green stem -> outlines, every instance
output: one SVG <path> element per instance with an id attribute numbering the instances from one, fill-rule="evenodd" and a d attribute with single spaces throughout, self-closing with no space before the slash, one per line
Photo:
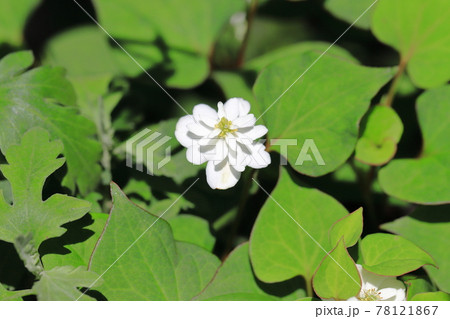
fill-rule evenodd
<path id="1" fill-rule="evenodd" d="M 308 297 L 314 297 L 314 295 L 312 287 L 312 279 L 307 279 L 306 282 L 306 292 Z"/>
<path id="2" fill-rule="evenodd" d="M 396 93 L 399 82 L 406 68 L 407 62 L 405 59 L 401 59 L 397 72 L 395 75 L 388 92 L 386 98 L 385 102 L 384 104 L 389 107 L 391 107 Z"/>
<path id="3" fill-rule="evenodd" d="M 258 0 L 252 0 L 252 1 L 249 7 L 247 15 L 247 29 L 240 47 L 239 50 L 236 61 L 236 65 L 237 67 L 241 67 L 244 63 L 245 53 L 248 43 L 250 31 L 258 5 Z"/>

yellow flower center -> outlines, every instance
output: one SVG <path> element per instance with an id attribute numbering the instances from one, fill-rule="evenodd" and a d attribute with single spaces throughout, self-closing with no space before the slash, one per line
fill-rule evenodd
<path id="1" fill-rule="evenodd" d="M 237 131 L 237 129 L 231 129 L 232 122 L 228 120 L 224 117 L 222 117 L 218 124 L 215 125 L 215 128 L 217 128 L 221 130 L 221 131 L 218 136 L 221 138 L 224 138 L 228 133 L 232 133 Z"/>
<path id="2" fill-rule="evenodd" d="M 382 297 L 380 296 L 380 292 L 377 292 L 376 289 L 372 288 L 373 289 L 368 289 L 363 291 L 363 295 L 357 298 L 360 300 L 363 301 L 378 301 L 382 300 Z"/>

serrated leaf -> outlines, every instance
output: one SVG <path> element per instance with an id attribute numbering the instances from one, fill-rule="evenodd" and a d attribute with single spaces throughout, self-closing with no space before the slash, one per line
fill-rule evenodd
<path id="1" fill-rule="evenodd" d="M 444 0 L 425 1 L 421 0 L 380 0 L 373 14 L 372 31 L 379 40 L 395 48 L 400 54 L 402 62 L 407 64 L 407 71 L 413 82 L 421 88 L 432 88 L 446 83 L 450 78 L 450 39 L 448 35 L 450 31 L 448 1 Z"/>
<path id="2" fill-rule="evenodd" d="M 1 283 L 0 285 L 0 301 L 22 301 L 21 297 L 29 295 L 33 294 L 31 290 L 24 290 L 12 291 L 5 289 Z"/>
<path id="3" fill-rule="evenodd" d="M 427 265 L 437 265 L 431 256 L 408 240 L 402 237 L 389 234 L 377 233 L 366 236 L 360 243 L 360 249 L 363 261 L 363 268 L 376 274 L 388 276 L 399 276 L 417 269 L 422 266 Z"/>
<path id="4" fill-rule="evenodd" d="M 374 9 L 371 5 L 375 3 L 375 0 L 326 0 L 324 6 L 329 11 L 338 18 L 347 22 L 351 24 L 362 29 L 369 29 L 371 24 L 371 20 Z"/>
<path id="5" fill-rule="evenodd" d="M 241 0 L 223 1 L 213 1 L 194 0 L 189 2 L 189 10 L 185 10 L 185 2 L 181 0 L 157 0 L 150 3 L 144 0 L 134 0 L 130 1 L 118 0 L 96 0 L 95 2 L 100 22 L 113 37 L 121 39 L 126 50 L 133 56 L 138 56 L 138 61 L 145 68 L 158 64 L 160 71 L 159 76 L 166 77 L 166 84 L 172 87 L 185 88 L 196 86 L 205 80 L 209 71 L 208 56 L 215 40 L 218 36 L 221 29 L 233 13 L 243 10 L 245 6 L 245 2 Z M 130 61 L 124 66 L 133 73 L 141 69 Z"/>
<path id="6" fill-rule="evenodd" d="M 174 239 L 178 241 L 190 243 L 203 248 L 206 250 L 211 252 L 213 249 L 215 244 L 215 240 L 214 236 L 210 233 L 210 229 L 209 225 L 207 221 L 201 218 L 194 215 L 187 215 L 183 214 L 169 219 L 168 222 L 170 225 L 173 233 Z"/>
<path id="7" fill-rule="evenodd" d="M 430 253 L 433 258 L 435 259 L 439 269 L 432 266 L 423 266 L 430 277 L 442 291 L 450 292 L 450 254 L 447 241 L 442 239 L 447 238 L 450 231 L 450 220 L 448 216 L 450 209 L 449 205 L 434 207 L 421 207 L 415 210 L 411 215 L 400 218 L 394 221 L 380 226 L 385 230 L 401 235 L 414 243 L 421 248 Z"/>
<path id="8" fill-rule="evenodd" d="M 69 230 L 62 236 L 51 240 L 42 259 L 45 269 L 51 269 L 55 267 L 68 265 L 75 267 L 83 266 L 87 269 L 90 257 L 105 225 L 108 215 L 103 213 L 90 213 L 83 218 L 83 222 L 77 221 L 65 226 Z M 57 247 L 57 251 L 50 249 Z M 84 227 L 86 223 L 90 223 L 88 226 Z M 81 224 L 80 228 L 78 228 L 78 224 Z M 58 250 L 62 248 L 64 250 Z"/>
<path id="9" fill-rule="evenodd" d="M 268 129 L 268 138 L 277 140 L 286 139 L 295 139 L 297 145 L 287 145 L 287 157 L 293 168 L 304 174 L 312 176 L 321 176 L 334 170 L 345 162 L 354 150 L 357 138 L 358 124 L 361 118 L 368 108 L 371 99 L 392 76 L 392 68 L 368 68 L 348 62 L 342 59 L 329 56 L 324 56 L 318 60 L 319 55 L 311 52 L 273 63 L 260 73 L 254 87 L 254 91 L 261 110 L 268 110 L 262 117 Z M 323 161 L 318 160 L 316 156 L 302 162 L 297 162 L 302 147 L 306 139 L 312 139 L 320 154 Z M 317 61 L 300 80 L 293 84 L 305 70 Z M 272 150 L 280 150 L 280 145 L 271 145 Z M 287 92 L 280 98 L 283 91 Z"/>
<path id="10" fill-rule="evenodd" d="M 327 255 L 323 259 L 313 278 L 313 288 L 317 295 L 323 299 L 345 300 L 358 294 L 361 289 L 361 280 L 357 269 L 355 263 L 348 253 L 344 240 L 341 238 L 333 250 Z"/>
<path id="11" fill-rule="evenodd" d="M 277 298 L 268 294 L 258 286 L 255 276 L 254 276 L 250 262 L 248 248 L 249 250 L 249 243 L 244 243 L 233 250 L 220 267 L 212 280 L 199 296 L 194 299 L 199 300 L 234 301 L 245 300 L 277 300 Z"/>
<path id="12" fill-rule="evenodd" d="M 330 242 L 331 246 L 336 246 L 341 238 L 344 238 L 345 247 L 350 247 L 356 244 L 362 233 L 363 227 L 363 209 L 362 207 L 357 210 L 345 216 L 333 224 L 330 230 L 329 234 Z"/>
<path id="13" fill-rule="evenodd" d="M 64 158 L 56 158 L 62 152 L 62 143 L 58 141 L 49 142 L 49 133 L 40 128 L 35 128 L 28 131 L 23 137 L 20 145 L 14 145 L 9 148 L 5 155 L 9 164 L 0 166 L 0 170 L 9 181 L 12 189 L 14 204 L 10 205 L 4 201 L 0 192 L 0 239 L 10 242 L 14 242 L 18 236 L 31 234 L 36 249 L 46 239 L 59 236 L 65 232 L 61 225 L 81 217 L 90 210 L 90 204 L 86 201 L 60 194 L 55 194 L 42 202 L 42 190 L 47 177 L 64 164 Z"/>
<path id="14" fill-rule="evenodd" d="M 76 288 L 87 287 L 100 277 L 96 273 L 86 270 L 82 267 L 75 268 L 71 266 L 64 266 L 62 267 L 56 267 L 50 270 L 43 272 L 39 281 L 34 284 L 32 289 L 37 296 L 38 300 L 43 301 L 75 301 L 79 299 L 82 300 L 95 300 L 87 295 L 82 295 L 81 291 Z M 101 278 L 96 282 L 96 286 L 101 284 Z"/>
<path id="15" fill-rule="evenodd" d="M 444 292 L 438 291 L 439 292 L 435 292 L 421 293 L 417 294 L 410 300 L 413 301 L 450 301 L 450 294 Z"/>
<path id="16" fill-rule="evenodd" d="M 31 52 L 24 51 L 11 54 L 0 60 L 0 128 L 0 148 L 3 153 L 12 145 L 17 144 L 24 133 L 32 127 L 39 126 L 48 130 L 53 138 L 61 140 L 64 145 L 63 153 L 67 161 L 68 171 L 62 183 L 74 191 L 76 185 L 82 194 L 86 194 L 96 186 L 100 177 L 100 167 L 97 162 L 100 158 L 101 147 L 99 143 L 89 137 L 96 133 L 95 125 L 85 118 L 78 115 L 76 108 L 64 107 L 58 104 L 75 105 L 75 94 L 71 84 L 63 77 L 64 71 L 59 68 L 41 67 L 26 71 L 25 70 L 32 65 L 33 58 Z"/>
<path id="17" fill-rule="evenodd" d="M 370 110 L 362 125 L 362 134 L 357 143 L 355 151 L 355 158 L 364 163 L 375 166 L 383 165 L 393 158 L 397 150 L 397 145 L 403 132 L 403 125 L 401 119 L 392 108 L 385 106 L 376 106 Z"/>
<path id="18" fill-rule="evenodd" d="M 272 198 L 267 199 L 258 216 L 252 231 L 250 242 L 250 256 L 256 276 L 264 282 L 280 282 L 300 275 L 304 277 L 307 281 L 311 279 L 316 269 L 327 252 L 334 248 L 329 244 L 328 232 L 333 223 L 347 215 L 346 209 L 333 198 L 315 189 L 297 185 L 285 169 L 282 169 L 280 179 L 272 194 Z"/>
<path id="19" fill-rule="evenodd" d="M 397 159 L 392 161 L 385 167 L 380 170 L 379 175 L 379 181 L 382 188 L 386 193 L 397 198 L 411 202 L 425 204 L 438 204 L 450 202 L 450 146 L 449 142 L 450 130 L 448 113 L 450 104 L 450 85 L 430 90 L 422 94 L 417 101 L 417 113 L 419 124 L 422 130 L 423 142 L 422 152 L 418 158 L 412 159 Z"/>
<path id="20" fill-rule="evenodd" d="M 0 12 L 0 44 L 4 43 L 8 43 L 14 46 L 18 46 L 22 45 L 23 39 L 23 34 L 26 21 L 29 16 L 33 10 L 40 2 L 40 0 L 16 0 L 12 1 L 4 1 L 2 4 L 2 9 Z"/>
<path id="21" fill-rule="evenodd" d="M 216 257 L 205 250 L 192 244 L 176 242 L 173 237 L 170 227 L 167 222 L 152 215 L 131 203 L 117 185 L 111 183 L 111 191 L 113 198 L 113 205 L 107 225 L 94 253 L 90 267 L 94 271 L 102 273 L 109 267 L 114 264 L 104 275 L 104 283 L 100 290 L 108 300 L 189 300 L 200 292 L 213 276 L 220 262 Z M 124 255 L 118 259 L 125 251 Z"/>

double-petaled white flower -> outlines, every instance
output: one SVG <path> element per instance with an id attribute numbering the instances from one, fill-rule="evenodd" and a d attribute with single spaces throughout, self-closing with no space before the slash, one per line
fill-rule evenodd
<path id="1" fill-rule="evenodd" d="M 267 133 L 267 128 L 263 125 L 255 125 L 256 119 L 253 114 L 249 114 L 250 104 L 246 100 L 239 98 L 232 98 L 225 103 L 219 102 L 217 111 L 205 104 L 196 105 L 193 110 L 193 115 L 187 115 L 180 118 L 176 126 L 175 135 L 180 144 L 187 148 L 186 155 L 189 162 L 197 165 L 207 162 L 206 173 L 208 183 L 212 189 L 225 189 L 235 186 L 246 166 L 257 169 L 267 167 L 271 161 L 270 156 L 265 150 L 264 144 L 257 140 Z"/>
<path id="2" fill-rule="evenodd" d="M 354 297 L 347 299 L 349 301 L 402 301 L 406 300 L 405 288 L 404 284 L 395 277 L 391 277 L 383 276 L 372 273 L 365 270 L 361 265 L 357 264 L 356 266 L 358 270 L 361 277 L 362 282 L 362 286 L 360 291 L 358 295 Z"/>

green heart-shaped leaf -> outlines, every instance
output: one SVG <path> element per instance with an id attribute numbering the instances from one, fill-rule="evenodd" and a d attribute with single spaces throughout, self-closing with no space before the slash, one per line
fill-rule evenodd
<path id="1" fill-rule="evenodd" d="M 424 265 L 437 265 L 431 256 L 408 240 L 396 235 L 378 233 L 366 236 L 361 242 L 360 246 L 363 262 L 363 267 L 367 270 L 376 274 L 388 276 L 398 276 L 415 270 Z"/>
<path id="2" fill-rule="evenodd" d="M 95 250 L 92 257 L 90 269 L 98 273 L 103 273 L 104 283 L 100 290 L 108 300 L 189 300 L 199 293 L 211 279 L 220 263 L 217 257 L 195 245 L 175 241 L 169 225 L 166 221 L 147 212 L 130 202 L 118 186 L 112 183 L 111 190 L 113 201 L 113 205 L 108 222 Z"/>
<path id="3" fill-rule="evenodd" d="M 360 237 L 362 233 L 363 227 L 363 211 L 362 207 L 357 210 L 345 216 L 333 224 L 331 228 L 329 233 L 330 241 L 331 246 L 336 246 L 341 238 L 343 238 L 346 247 L 350 247 L 356 244 Z"/>
<path id="4" fill-rule="evenodd" d="M 262 208 L 253 228 L 250 240 L 250 256 L 255 273 L 260 280 L 267 282 L 277 282 L 286 280 L 299 275 L 304 276 L 307 281 L 311 279 L 316 269 L 327 252 L 334 247 L 330 245 L 328 234 L 330 227 L 339 219 L 347 215 L 346 209 L 333 198 L 321 192 L 316 189 L 300 186 L 293 181 L 287 171 L 283 167 L 277 186 Z"/>
<path id="5" fill-rule="evenodd" d="M 325 256 L 315 274 L 313 280 L 313 286 L 317 295 L 323 299 L 345 300 L 358 294 L 361 288 L 361 280 L 357 269 L 355 263 L 348 253 L 343 239 L 341 238 L 334 249 L 329 254 Z"/>

